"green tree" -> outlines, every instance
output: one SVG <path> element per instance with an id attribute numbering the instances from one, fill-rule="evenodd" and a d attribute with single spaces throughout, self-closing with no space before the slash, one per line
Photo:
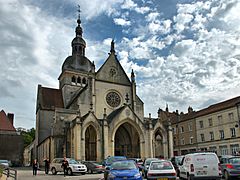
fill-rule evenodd
<path id="1" fill-rule="evenodd" d="M 22 131 L 20 132 L 23 137 L 24 144 L 24 148 L 25 147 L 32 143 L 35 138 L 35 130 L 36 129 L 32 128 L 26 131 Z"/>

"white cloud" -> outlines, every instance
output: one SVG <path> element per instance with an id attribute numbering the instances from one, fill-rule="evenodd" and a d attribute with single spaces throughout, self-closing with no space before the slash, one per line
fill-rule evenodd
<path id="1" fill-rule="evenodd" d="M 131 0 L 125 0 L 121 7 L 123 9 L 132 9 L 138 6 L 137 5 L 136 3 L 135 3 Z"/>
<path id="2" fill-rule="evenodd" d="M 131 24 L 131 22 L 122 18 L 114 18 L 114 23 L 117 25 L 126 26 L 130 26 Z"/>

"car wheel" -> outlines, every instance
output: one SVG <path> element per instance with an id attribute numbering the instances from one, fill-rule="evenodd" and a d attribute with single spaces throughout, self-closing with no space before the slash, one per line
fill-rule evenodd
<path id="1" fill-rule="evenodd" d="M 70 175 L 72 175 L 72 169 L 70 168 L 67 169 L 67 174 Z"/>
<path id="2" fill-rule="evenodd" d="M 55 175 L 57 174 L 57 172 L 55 168 L 53 167 L 51 170 L 52 174 Z"/>
<path id="3" fill-rule="evenodd" d="M 224 171 L 224 178 L 227 180 L 229 180 L 230 179 L 229 174 L 227 171 Z"/>
<path id="4" fill-rule="evenodd" d="M 91 174 L 91 170 L 89 169 L 87 170 L 88 174 Z"/>

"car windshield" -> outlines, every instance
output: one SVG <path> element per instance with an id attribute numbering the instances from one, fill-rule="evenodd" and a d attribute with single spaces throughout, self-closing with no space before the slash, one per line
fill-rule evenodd
<path id="1" fill-rule="evenodd" d="M 148 165 L 149 166 L 152 161 L 155 161 L 160 159 L 152 158 L 154 159 L 147 159 L 146 161 L 146 165 Z"/>
<path id="2" fill-rule="evenodd" d="M 175 157 L 175 160 L 178 166 L 182 161 L 183 157 L 184 156 L 177 156 L 179 157 Z"/>
<path id="3" fill-rule="evenodd" d="M 70 159 L 69 162 L 69 164 L 79 164 L 76 160 L 72 159 Z"/>
<path id="4" fill-rule="evenodd" d="M 169 161 L 159 161 L 157 162 L 152 162 L 150 166 L 150 169 L 153 170 L 166 170 L 173 169 L 173 167 Z"/>
<path id="5" fill-rule="evenodd" d="M 120 157 L 111 157 L 108 159 L 107 160 L 107 164 L 111 164 L 113 162 L 119 160 L 123 160 L 127 158 L 123 156 L 118 156 Z"/>
<path id="6" fill-rule="evenodd" d="M 229 159 L 229 162 L 232 164 L 240 164 L 240 158 L 239 157 L 237 158 L 233 158 Z"/>
<path id="7" fill-rule="evenodd" d="M 0 163 L 8 163 L 8 160 L 0 160 Z"/>
<path id="8" fill-rule="evenodd" d="M 113 162 L 112 166 L 111 164 L 111 169 L 118 170 L 126 170 L 135 169 L 137 168 L 134 162 L 132 161 L 116 161 L 118 162 Z"/>

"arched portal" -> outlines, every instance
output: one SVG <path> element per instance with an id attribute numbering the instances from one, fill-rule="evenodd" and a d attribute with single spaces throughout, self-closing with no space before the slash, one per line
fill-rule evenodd
<path id="1" fill-rule="evenodd" d="M 154 155 L 155 157 L 162 158 L 164 157 L 164 152 L 163 141 L 163 137 L 159 129 L 155 132 L 154 137 L 154 141 L 152 142 L 154 142 L 153 146 L 155 154 L 154 152 Z"/>
<path id="2" fill-rule="evenodd" d="M 114 154 L 117 156 L 122 155 L 120 156 L 135 157 L 140 157 L 140 144 L 139 135 L 135 128 L 130 124 L 128 123 L 124 123 L 118 128 L 116 132 L 114 141 L 115 145 L 114 144 L 115 149 L 114 150 Z"/>
<path id="3" fill-rule="evenodd" d="M 91 125 L 86 129 L 85 136 L 85 157 L 86 161 L 96 161 L 97 155 L 96 148 L 97 150 L 97 144 L 96 139 L 97 141 L 97 136 L 95 128 Z"/>

